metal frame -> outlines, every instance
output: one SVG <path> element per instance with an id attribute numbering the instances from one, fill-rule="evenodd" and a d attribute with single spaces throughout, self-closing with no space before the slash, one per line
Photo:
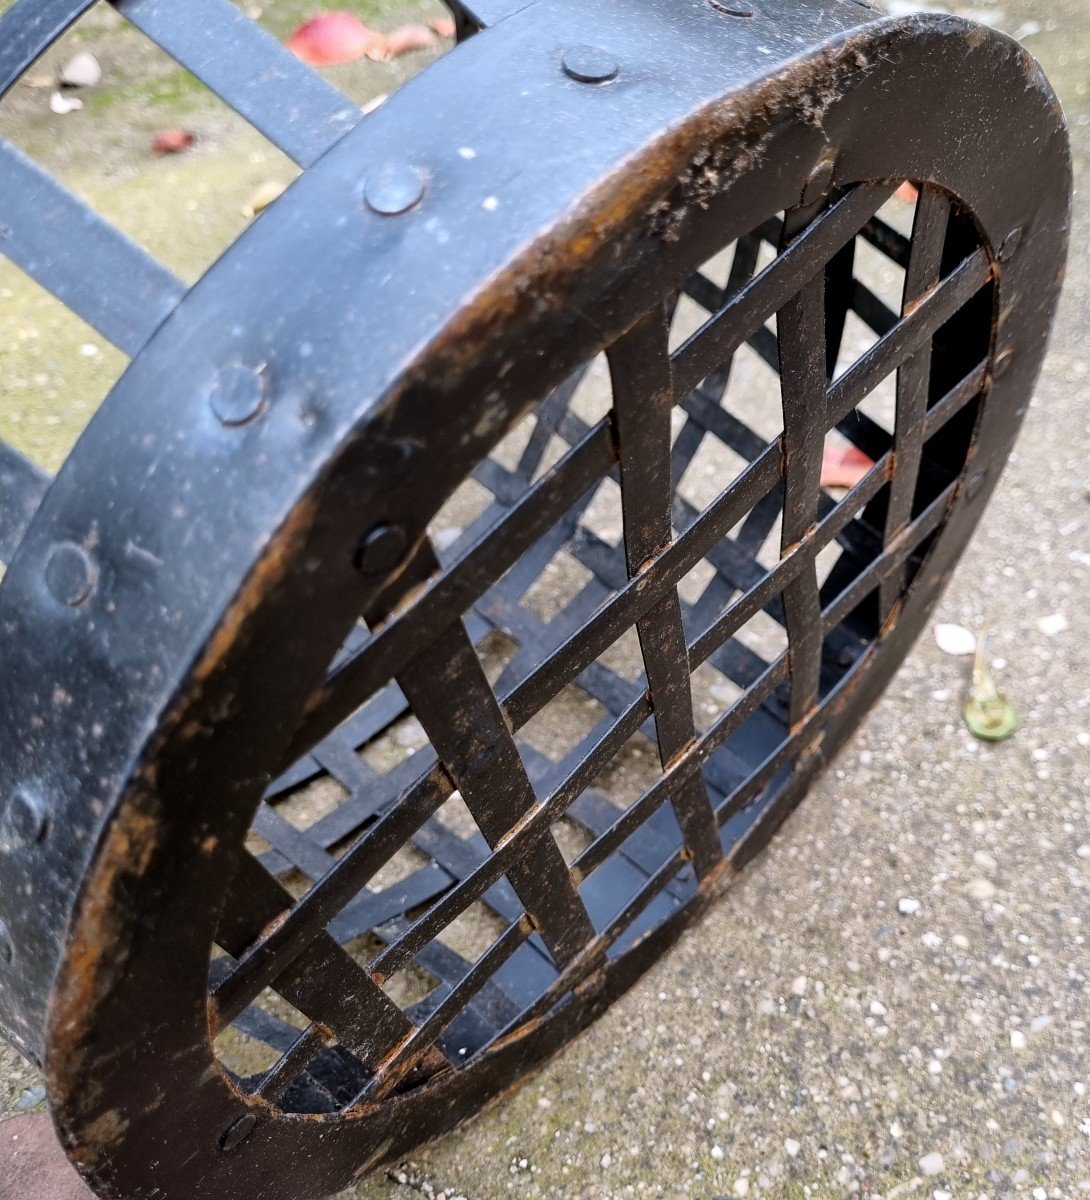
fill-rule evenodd
<path id="1" fill-rule="evenodd" d="M 66 1150 L 98 1191 L 113 1196 L 322 1196 L 456 1123 L 569 1039 L 637 978 L 760 848 L 877 697 L 926 619 L 995 486 L 1041 363 L 1065 257 L 1071 176 L 1062 113 L 1034 62 L 1010 40 L 949 17 L 886 18 L 857 0 L 763 2 L 746 18 L 700 0 L 558 0 L 460 9 L 463 43 L 364 120 L 222 0 L 118 0 L 117 7 L 309 169 L 189 292 L 7 144 L 0 143 L 2 250 L 130 355 L 132 363 L 54 481 L 6 447 L 0 462 L 0 789 L 0 1026 L 45 1072 Z M 534 765 L 514 734 L 574 679 L 608 714 L 568 760 Z M 0 83 L 5 90 L 88 4 L 22 0 L 0 22 Z M 729 412 L 730 363 L 745 344 L 778 370 L 785 432 L 765 442 Z M 661 779 L 625 811 L 593 810 L 595 776 L 641 726 L 661 756 Z M 548 629 L 519 605 L 528 585 L 561 548 L 589 567 L 588 592 Z M 377 777 L 354 751 L 408 705 L 431 745 L 413 768 Z M 749 461 L 709 508 L 688 507 L 675 482 L 707 436 Z M 348 785 L 334 822 L 300 831 L 276 815 L 277 798 L 322 770 Z M 436 962 L 444 925 L 481 896 L 506 927 L 476 962 Z M 472 472 L 494 496 L 478 528 L 437 558 L 428 523 Z M 836 426 L 876 461 L 866 479 L 837 503 L 817 485 L 824 434 Z M 213 1035 L 236 1020 L 284 1052 L 260 1078 L 233 1077 L 215 1057 Z M 695 727 L 688 676 L 707 660 L 741 686 L 743 697 L 707 731 Z M 893 312 L 856 281 L 852 258 L 864 240 L 905 270 L 905 305 Z M 526 413 L 571 448 L 545 472 L 534 439 L 516 470 L 503 469 L 495 447 Z M 619 482 L 624 543 L 602 547 L 579 533 L 588 496 L 604 479 Z M 571 399 L 587 362 L 607 351 L 614 407 L 598 425 L 581 425 Z M 365 888 L 377 868 L 414 839 L 432 863 L 399 898 Z M 444 987 L 407 1012 L 382 989 L 394 972 L 427 954 Z M 635 627 L 646 671 L 631 693 L 592 667 L 604 649 Z M 789 650 L 770 664 L 743 653 L 733 635 L 761 611 L 783 624 Z M 911 239 L 874 217 L 902 179 L 922 185 Z M 523 646 L 493 687 L 474 645 L 491 626 Z M 859 405 L 896 370 L 898 419 L 886 438 Z M 841 376 L 834 369 L 849 311 L 870 324 L 875 343 Z M 457 788 L 480 836 L 453 840 L 428 822 Z M 683 292 L 709 310 L 705 326 L 673 350 L 669 322 Z M 292 1038 L 253 1002 L 270 985 L 310 1022 Z M 595 839 L 568 865 L 549 829 L 571 811 Z M 695 607 L 679 600 L 678 582 L 704 558 L 716 577 Z M 714 285 L 700 266 L 734 242 L 732 279 Z M 343 946 L 377 930 L 384 944 L 363 966 Z M 782 532 L 775 566 L 756 555 L 778 516 Z M 839 565 L 819 584 L 818 553 L 836 543 Z M 292 870 L 309 881 L 301 898 L 284 887 Z M 778 253 L 757 271 L 761 243 Z"/>

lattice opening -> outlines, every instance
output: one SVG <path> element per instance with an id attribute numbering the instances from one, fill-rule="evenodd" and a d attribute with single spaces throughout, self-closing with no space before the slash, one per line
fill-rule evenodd
<path id="1" fill-rule="evenodd" d="M 262 812 L 288 815 L 256 822 L 260 904 L 240 884 L 225 913 L 238 964 L 213 985 L 213 1003 L 231 1016 L 256 988 L 294 986 L 302 951 L 352 974 L 354 1009 L 386 1038 L 382 1063 L 361 1062 L 343 1013 L 306 1012 L 333 1033 L 306 1076 L 326 1073 L 319 1108 L 386 1096 L 476 1062 L 501 1037 L 562 1004 L 573 988 L 675 913 L 757 829 L 810 759 L 831 705 L 880 642 L 942 526 L 973 437 L 991 332 L 990 265 L 968 220 L 943 195 L 926 190 L 917 206 L 887 201 L 893 186 L 867 185 L 835 197 L 785 244 L 779 217 L 727 249 L 508 434 L 431 524 L 438 555 L 406 573 L 406 595 L 371 632 L 358 628 L 332 667 L 323 701 L 298 737 L 310 749 L 269 790 Z M 474 542 L 491 570 L 468 611 L 443 610 L 442 584 Z M 865 451 L 867 469 L 843 487 L 821 487 L 822 454 L 829 443 Z M 375 642 L 411 630 L 393 682 L 369 677 Z M 825 272 L 792 275 L 793 247 L 808 239 L 825 248 Z M 305 808 L 324 774 L 334 781 L 315 820 Z M 278 1102 L 305 1107 L 319 1093 L 300 1086 Z M 415 992 L 391 990 L 415 970 L 425 973 Z M 283 1062 L 258 1087 L 276 1096 Z M 897 305 L 891 324 L 866 297 Z M 436 692 L 437 665 L 458 688 Z M 647 400 L 672 388 L 673 409 Z M 802 369 L 825 353 L 826 372 Z M 412 580 L 441 575 L 424 593 Z"/>

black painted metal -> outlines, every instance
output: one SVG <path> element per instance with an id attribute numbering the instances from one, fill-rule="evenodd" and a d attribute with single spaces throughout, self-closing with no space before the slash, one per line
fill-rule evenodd
<path id="1" fill-rule="evenodd" d="M 1054 96 L 1030 59 L 1009 40 L 947 17 L 886 18 L 858 1 L 765 3 L 744 19 L 702 0 L 550 0 L 458 6 L 462 44 L 365 119 L 222 0 L 118 0 L 117 7 L 304 165 L 306 173 L 189 292 L 7 145 L 0 156 L 0 249 L 130 354 L 133 361 L 54 482 L 6 446 L 0 463 L 0 849 L 0 1027 L 44 1068 L 69 1154 L 104 1196 L 321 1196 L 456 1123 L 585 1026 L 652 963 L 761 847 L 872 704 L 923 624 L 996 484 L 1041 362 L 1064 260 L 1070 186 L 1065 130 Z M 0 20 L 0 75 L 5 90 L 87 5 L 23 1 Z M 873 465 L 846 495 L 819 484 L 826 439 L 857 446 Z M 920 189 L 915 209 L 889 198 L 904 179 Z"/>

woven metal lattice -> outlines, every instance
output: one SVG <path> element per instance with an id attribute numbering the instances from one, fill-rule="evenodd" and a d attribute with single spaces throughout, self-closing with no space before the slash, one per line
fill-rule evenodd
<path id="1" fill-rule="evenodd" d="M 401 590 L 361 624 L 336 661 L 296 743 L 317 742 L 267 792 L 224 917 L 211 982 L 223 1061 L 243 1073 L 259 1040 L 270 1060 L 244 1086 L 291 1109 L 329 1111 L 380 1096 L 481 1055 L 496 1039 L 541 1015 L 687 901 L 754 826 L 806 756 L 820 755 L 822 721 L 895 611 L 946 514 L 967 450 L 989 349 L 991 264 L 968 221 L 937 188 L 924 187 L 915 208 L 889 198 L 892 186 L 870 184 L 767 223 L 720 255 L 555 393 L 484 461 L 439 515 Z M 873 464 L 846 493 L 821 488 L 823 452 L 837 440 L 854 446 Z M 897 303 L 892 308 L 863 280 L 872 276 Z"/>

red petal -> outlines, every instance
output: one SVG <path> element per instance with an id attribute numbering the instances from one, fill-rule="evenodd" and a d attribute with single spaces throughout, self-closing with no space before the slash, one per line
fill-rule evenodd
<path id="1" fill-rule="evenodd" d="M 910 182 L 904 182 L 897 190 L 895 194 L 898 199 L 906 203 L 915 203 L 918 197 L 918 189 Z"/>
<path id="2" fill-rule="evenodd" d="M 357 60 L 384 46 L 383 37 L 363 24 L 355 15 L 345 12 L 331 12 L 309 19 L 293 33 L 285 45 L 308 65 L 333 65 Z"/>
<path id="3" fill-rule="evenodd" d="M 850 489 L 862 481 L 874 464 L 873 460 L 856 447 L 850 445 L 846 447 L 826 446 L 823 454 L 820 486 L 828 488 Z"/>
<path id="4" fill-rule="evenodd" d="M 191 131 L 180 129 L 169 129 L 161 132 L 154 138 L 153 149 L 156 154 L 165 155 L 182 153 L 192 147 L 196 141 L 196 137 Z"/>

